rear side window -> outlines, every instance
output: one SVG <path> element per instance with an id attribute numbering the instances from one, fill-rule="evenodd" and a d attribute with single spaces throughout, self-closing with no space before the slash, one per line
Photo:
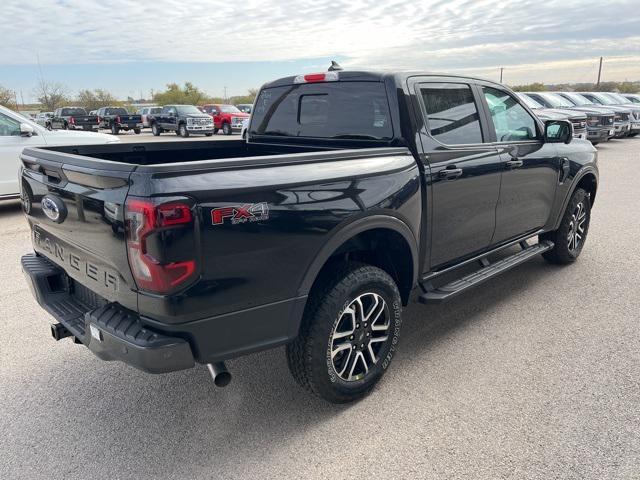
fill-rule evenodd
<path id="1" fill-rule="evenodd" d="M 428 126 L 431 136 L 443 144 L 452 145 L 482 143 L 483 139 L 478 112 L 470 86 L 463 84 L 438 83 L 429 85 L 422 85 L 420 89 L 428 118 Z"/>
<path id="2" fill-rule="evenodd" d="M 393 137 L 388 101 L 383 83 L 375 82 L 329 82 L 325 83 L 314 83 L 268 88 L 261 91 L 252 114 L 251 133 L 255 135 L 267 135 L 322 138 L 344 138 L 378 140 L 387 140 Z"/>

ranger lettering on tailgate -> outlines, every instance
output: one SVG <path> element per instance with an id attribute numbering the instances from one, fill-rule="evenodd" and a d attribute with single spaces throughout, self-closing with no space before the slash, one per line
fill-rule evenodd
<path id="1" fill-rule="evenodd" d="M 52 239 L 39 229 L 34 228 L 33 232 L 34 244 L 47 254 L 50 259 L 57 263 L 70 268 L 83 275 L 88 279 L 98 283 L 104 287 L 115 292 L 118 290 L 119 282 L 118 276 L 114 273 L 81 257 L 62 242 Z"/>

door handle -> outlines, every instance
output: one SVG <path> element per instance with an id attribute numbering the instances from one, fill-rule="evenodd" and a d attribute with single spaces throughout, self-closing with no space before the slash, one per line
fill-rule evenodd
<path id="1" fill-rule="evenodd" d="M 454 166 L 449 166 L 444 169 L 439 171 L 438 175 L 440 178 L 450 180 L 455 179 L 461 176 L 463 172 L 463 168 L 458 168 Z"/>
<path id="2" fill-rule="evenodd" d="M 510 160 L 505 163 L 507 169 L 513 169 L 522 167 L 524 163 L 521 159 L 514 158 Z"/>

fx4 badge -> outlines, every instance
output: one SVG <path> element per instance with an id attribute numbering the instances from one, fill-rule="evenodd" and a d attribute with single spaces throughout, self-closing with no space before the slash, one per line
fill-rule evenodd
<path id="1" fill-rule="evenodd" d="M 247 204 L 230 206 L 212 209 L 211 211 L 212 225 L 222 225 L 228 220 L 233 225 L 248 222 L 254 222 L 267 220 L 269 217 L 269 210 L 268 205 L 265 201 L 260 203 Z"/>

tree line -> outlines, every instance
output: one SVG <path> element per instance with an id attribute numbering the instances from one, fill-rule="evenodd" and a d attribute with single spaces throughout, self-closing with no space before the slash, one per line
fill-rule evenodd
<path id="1" fill-rule="evenodd" d="M 136 102 L 132 97 L 125 100 L 120 100 L 108 90 L 102 89 L 82 89 L 76 95 L 72 95 L 66 86 L 58 82 L 51 82 L 40 79 L 32 94 L 39 104 L 39 109 L 45 111 L 52 111 L 59 107 L 71 105 L 82 107 L 89 111 L 105 106 L 128 106 Z M 253 102 L 257 93 L 257 89 L 249 89 L 246 95 L 235 96 L 225 99 L 221 97 L 210 96 L 190 82 L 186 82 L 183 86 L 176 83 L 167 84 L 165 90 L 151 93 L 151 98 L 143 102 L 148 103 L 154 103 L 161 106 L 171 104 L 200 105 L 210 103 L 216 103 L 220 104 L 227 103 L 236 104 Z M 15 92 L 0 85 L 0 105 L 16 110 L 18 106 Z"/>
<path id="2" fill-rule="evenodd" d="M 134 99 L 120 100 L 106 89 L 82 89 L 74 96 L 70 94 L 70 90 L 63 84 L 56 82 L 51 82 L 41 79 L 35 88 L 33 93 L 39 104 L 39 109 L 45 111 L 52 111 L 59 107 L 69 105 L 84 107 L 88 111 L 95 110 L 103 106 L 128 106 L 134 103 Z M 186 82 L 182 85 L 171 83 L 167 84 L 165 90 L 151 93 L 151 98 L 145 102 L 154 103 L 158 105 L 178 104 L 199 105 L 210 103 L 218 104 L 223 103 L 239 104 L 244 103 L 252 104 L 259 90 L 250 88 L 246 95 L 234 96 L 226 99 L 209 95 L 190 82 Z M 510 87 L 516 91 L 559 91 L 563 90 L 582 91 L 617 91 L 623 93 L 640 93 L 640 81 L 625 81 L 623 82 L 602 82 L 598 85 L 593 83 L 555 84 L 546 84 L 539 82 L 523 85 L 517 85 Z M 17 111 L 18 105 L 15 92 L 0 85 L 0 104 Z"/>

